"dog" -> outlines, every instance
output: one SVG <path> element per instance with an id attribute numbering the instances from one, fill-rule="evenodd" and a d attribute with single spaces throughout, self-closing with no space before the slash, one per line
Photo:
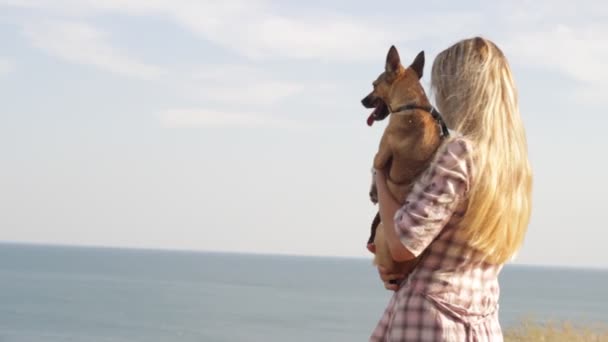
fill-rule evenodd
<path id="1" fill-rule="evenodd" d="M 397 202 L 403 204 L 417 177 L 427 168 L 444 137 L 449 134 L 447 128 L 440 115 L 432 106 L 420 82 L 425 64 L 424 51 L 420 52 L 409 67 L 403 67 L 396 46 L 391 46 L 387 55 L 385 69 L 373 83 L 373 91 L 360 102 L 366 108 L 373 109 L 366 122 L 369 126 L 390 116 L 388 124 L 383 133 L 378 150 L 373 161 L 373 170 L 387 170 L 387 185 L 390 192 Z M 395 262 L 392 258 L 384 234 L 384 229 L 378 212 L 373 220 L 368 245 L 373 242 L 375 246 L 374 264 L 383 266 L 391 273 L 409 274 L 415 267 L 420 257 L 406 262 Z M 377 201 L 375 181 L 371 183 L 370 198 L 374 205 Z"/>

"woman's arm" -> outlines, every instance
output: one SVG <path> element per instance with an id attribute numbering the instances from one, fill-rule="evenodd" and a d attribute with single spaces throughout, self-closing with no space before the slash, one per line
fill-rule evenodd
<path id="1" fill-rule="evenodd" d="M 394 218 L 397 211 L 401 206 L 393 197 L 389 191 L 386 182 L 385 170 L 376 170 L 375 175 L 375 179 L 377 188 L 379 209 L 382 224 L 383 224 L 386 240 L 393 260 L 400 262 L 407 261 L 415 258 L 415 256 L 405 247 L 396 234 Z"/>
<path id="2" fill-rule="evenodd" d="M 426 249 L 439 234 L 452 216 L 458 205 L 465 196 L 469 186 L 470 155 L 468 142 L 461 138 L 455 138 L 445 143 L 437 152 L 436 158 L 422 176 L 415 181 L 402 206 L 392 196 L 388 189 L 384 172 L 376 171 L 376 181 L 380 214 L 388 247 L 394 261 L 406 261 L 418 256 Z"/>

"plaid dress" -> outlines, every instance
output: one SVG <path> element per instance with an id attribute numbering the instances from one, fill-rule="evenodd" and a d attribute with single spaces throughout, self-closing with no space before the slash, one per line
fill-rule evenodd
<path id="1" fill-rule="evenodd" d="M 480 254 L 455 237 L 458 222 L 466 209 L 465 196 L 471 183 L 470 143 L 461 137 L 455 137 L 443 144 L 437 152 L 435 160 L 415 184 L 404 205 L 395 214 L 395 228 L 403 244 L 416 256 L 423 255 L 417 267 L 394 294 L 369 341 L 502 341 L 502 334 L 498 318 L 499 287 L 497 278 L 502 266 L 482 262 Z"/>

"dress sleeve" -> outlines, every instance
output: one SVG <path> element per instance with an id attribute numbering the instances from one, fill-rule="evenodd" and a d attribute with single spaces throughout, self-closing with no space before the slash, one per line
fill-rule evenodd
<path id="1" fill-rule="evenodd" d="M 437 152 L 436 157 L 423 174 L 415 183 L 411 191 L 406 198 L 405 204 L 396 213 L 394 219 L 397 235 L 408 250 L 416 256 L 420 255 L 438 235 L 451 218 L 458 206 L 464 198 L 469 188 L 470 176 L 470 145 L 462 138 L 455 138 L 445 143 Z"/>

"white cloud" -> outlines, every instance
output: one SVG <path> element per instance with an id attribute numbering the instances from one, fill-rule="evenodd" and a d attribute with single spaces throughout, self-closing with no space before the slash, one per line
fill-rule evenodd
<path id="1" fill-rule="evenodd" d="M 179 24 L 206 39 L 226 48 L 255 59 L 294 58 L 312 58 L 332 60 L 362 60 L 375 56 L 375 48 L 385 49 L 388 32 L 362 18 L 333 15 L 328 15 L 321 18 L 300 16 L 298 17 L 276 14 L 276 9 L 264 1 L 180 1 L 158 0 L 153 1 L 133 0 L 129 1 L 113 0 L 84 0 L 30 1 L 20 2 L 9 0 L 0 0 L 0 4 L 55 11 L 68 15 L 80 16 L 91 13 L 109 11 L 140 15 L 151 14 L 169 17 Z"/>
<path id="2" fill-rule="evenodd" d="M 219 65 L 206 65 L 196 68 L 192 76 L 192 83 L 187 86 L 189 92 L 198 97 L 202 97 L 209 100 L 232 103 L 238 103 L 250 105 L 266 105 L 273 104 L 287 97 L 292 96 L 304 90 L 305 85 L 291 81 L 278 79 L 262 68 L 243 65 L 237 65 L 221 64 Z"/>
<path id="3" fill-rule="evenodd" d="M 564 73 L 579 81 L 588 82 L 605 82 L 608 78 L 608 68 L 605 64 L 605 60 L 608 59 L 608 46 L 604 43 L 608 33 L 608 26 L 584 27 L 574 27 L 563 25 L 558 25 L 548 30 L 533 32 L 522 32 L 514 35 L 506 48 L 519 62 L 545 68 L 549 67 Z"/>
<path id="4" fill-rule="evenodd" d="M 284 98 L 294 95 L 301 91 L 303 87 L 296 84 L 274 81 L 264 81 L 257 83 L 250 83 L 247 85 L 242 85 L 204 86 L 199 89 L 201 96 L 218 101 L 230 103 L 237 103 L 245 105 L 267 105 L 275 103 Z"/>
<path id="5" fill-rule="evenodd" d="M 572 25 L 558 24 L 543 30 L 513 33 L 505 44 L 504 49 L 513 60 L 519 64 L 553 71 L 569 77 L 578 82 L 578 84 L 571 84 L 573 99 L 579 102 L 593 104 L 607 103 L 602 91 L 608 88 L 608 67 L 605 62 L 608 58 L 608 47 L 605 43 L 608 36 L 608 25 L 603 24 L 590 24 Z"/>
<path id="6" fill-rule="evenodd" d="M 210 64 L 208 65 L 202 65 L 196 68 L 194 72 L 192 72 L 192 77 L 197 80 L 212 82 L 226 82 L 235 83 L 244 80 L 254 80 L 268 77 L 266 72 L 261 68 L 248 65 L 232 64 Z"/>
<path id="7" fill-rule="evenodd" d="M 0 5 L 12 7 L 42 7 L 44 3 L 43 1 L 37 0 L 0 0 Z"/>
<path id="8" fill-rule="evenodd" d="M 603 62 L 608 56 L 605 40 L 608 30 L 602 23 L 591 26 L 590 22 L 579 18 L 608 13 L 608 6 L 583 1 L 584 5 L 562 1 L 557 5 L 549 0 L 504 2 L 481 6 L 475 9 L 455 11 L 429 11 L 408 16 L 406 20 L 394 20 L 396 16 L 389 14 L 379 16 L 345 15 L 323 11 L 318 17 L 305 13 L 285 14 L 276 2 L 253 0 L 214 1 L 210 0 L 85 0 L 27 1 L 0 0 L 0 4 L 50 10 L 65 16 L 77 16 L 78 20 L 86 20 L 87 16 L 106 12 L 136 15 L 151 15 L 164 17 L 207 40 L 250 59 L 261 61 L 311 59 L 317 61 L 343 62 L 377 60 L 391 43 L 399 45 L 402 56 L 414 55 L 418 50 L 412 50 L 411 40 L 428 52 L 443 48 L 459 39 L 478 34 L 497 40 L 510 58 L 524 65 L 549 69 L 571 76 L 577 80 L 589 83 L 588 87 L 605 87 L 608 78 Z M 92 27 L 78 23 L 85 34 L 73 33 L 40 28 L 30 35 L 36 45 L 67 60 L 96 65 L 104 69 L 145 78 L 153 78 L 161 72 L 158 68 L 129 58 L 127 54 L 112 47 L 101 33 L 86 35 Z M 201 81 L 186 87 L 188 92 L 196 92 L 221 101 L 232 99 L 235 93 L 241 95 L 244 103 L 271 104 L 302 91 L 302 85 L 266 77 L 258 78 L 259 82 L 240 85 L 232 84 L 225 86 L 202 76 Z M 73 48 L 72 41 L 91 48 Z M 212 78 L 223 71 L 209 71 Z"/>
<path id="9" fill-rule="evenodd" d="M 136 15 L 150 15 L 165 16 L 202 37 L 219 45 L 254 59 L 266 59 L 287 58 L 344 61 L 377 59 L 378 51 L 384 51 L 389 44 L 417 40 L 426 40 L 425 46 L 443 45 L 476 33 L 489 34 L 496 32 L 507 32 L 507 40 L 516 42 L 523 36 L 526 46 L 518 49 L 525 52 L 530 46 L 534 51 L 544 46 L 545 29 L 550 22 L 570 22 L 576 18 L 608 14 L 608 5 L 590 1 L 573 2 L 546 0 L 535 1 L 525 0 L 499 3 L 466 11 L 431 11 L 424 13 L 416 13 L 399 20 L 394 17 L 358 16 L 324 12 L 320 15 L 314 16 L 305 14 L 291 15 L 282 14 L 277 2 L 258 0 L 234 0 L 230 1 L 202 0 L 59 0 L 52 1 L 31 0 L 0 0 L 0 5 L 17 6 L 47 10 L 79 16 L 101 12 L 117 12 Z"/>
<path id="10" fill-rule="evenodd" d="M 128 11 L 132 13 L 147 14 L 152 13 L 169 16 L 178 23 L 210 41 L 254 59 L 295 58 L 317 58 L 333 60 L 359 60 L 369 58 L 376 48 L 385 48 L 384 40 L 388 33 L 366 22 L 363 18 L 341 16 L 309 17 L 296 17 L 277 14 L 276 8 L 265 1 L 250 0 L 246 1 L 141 1 L 108 1 L 95 0 L 88 3 L 94 7 L 107 10 Z"/>
<path id="11" fill-rule="evenodd" d="M 0 75 L 6 74 L 15 70 L 15 66 L 13 62 L 10 60 L 4 58 L 0 58 Z"/>
<path id="12" fill-rule="evenodd" d="M 387 32 L 351 18 L 326 18 L 322 19 L 302 18 L 293 18 L 261 13 L 255 17 L 248 13 L 236 13 L 235 21 L 226 19 L 217 21 L 213 24 L 199 20 L 190 20 L 189 16 L 178 15 L 179 21 L 183 23 L 209 40 L 254 59 L 273 59 L 284 58 L 307 59 L 312 58 L 316 59 L 340 61 L 365 60 L 373 57 L 378 49 L 385 49 Z M 237 27 L 233 27 L 234 22 L 238 22 Z"/>
<path id="13" fill-rule="evenodd" d="M 24 32 L 34 46 L 58 58 L 74 63 L 92 65 L 105 70 L 120 74 L 143 79 L 153 79 L 159 77 L 163 72 L 159 67 L 147 64 L 128 57 L 126 53 L 113 47 L 108 43 L 106 34 L 92 26 L 82 22 L 48 21 L 43 23 L 32 23 L 25 26 Z"/>
<path id="14" fill-rule="evenodd" d="M 185 127 L 208 126 L 264 126 L 287 127 L 292 127 L 301 126 L 296 121 L 275 117 L 267 114 L 251 113 L 241 113 L 218 111 L 205 109 L 189 108 L 183 108 L 179 109 L 170 109 L 161 114 L 161 119 L 162 124 L 167 127 Z"/>

